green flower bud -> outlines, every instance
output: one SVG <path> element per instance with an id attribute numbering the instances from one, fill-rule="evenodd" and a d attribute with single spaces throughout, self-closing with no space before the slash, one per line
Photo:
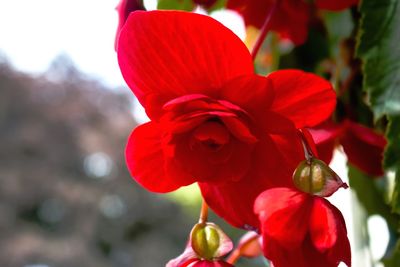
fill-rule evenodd
<path id="1" fill-rule="evenodd" d="M 212 223 L 197 223 L 193 228 L 191 232 L 191 245 L 193 250 L 199 257 L 203 259 L 210 260 L 220 257 L 228 253 L 232 249 L 233 245 L 231 241 L 223 231 L 216 225 Z"/>
<path id="2" fill-rule="evenodd" d="M 310 158 L 309 160 L 305 160 L 300 163 L 294 172 L 293 177 L 293 181 L 296 187 L 303 192 L 323 197 L 327 197 L 331 195 L 335 192 L 341 187 L 348 188 L 347 184 L 343 182 L 337 174 L 326 164 L 322 161 L 314 158 Z"/>

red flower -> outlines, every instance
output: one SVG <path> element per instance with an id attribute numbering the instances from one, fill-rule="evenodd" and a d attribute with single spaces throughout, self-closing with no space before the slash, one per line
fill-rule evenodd
<path id="1" fill-rule="evenodd" d="M 293 70 L 279 71 L 264 77 L 254 74 L 252 59 L 246 47 L 232 32 L 210 17 L 197 14 L 175 11 L 132 12 L 121 32 L 118 49 L 118 59 L 124 78 L 145 109 L 152 121 L 136 128 L 129 138 L 126 150 L 127 164 L 132 176 L 146 189 L 156 192 L 168 192 L 198 181 L 203 195 L 211 208 L 233 225 L 240 227 L 247 225 L 258 226 L 258 221 L 252 210 L 254 198 L 265 189 L 275 185 L 290 186 L 292 172 L 304 155 L 295 127 L 313 126 L 328 118 L 335 106 L 335 95 L 329 83 L 315 75 Z"/>
<path id="2" fill-rule="evenodd" d="M 263 247 L 264 255 L 273 262 L 274 267 L 337 267 L 341 260 L 349 266 L 351 265 L 351 253 L 344 220 L 339 210 L 322 197 L 314 196 L 287 188 L 274 188 L 264 192 L 257 198 L 254 208 L 259 217 L 261 224 L 261 230 L 263 238 Z"/>
<path id="3" fill-rule="evenodd" d="M 121 0 L 116 8 L 118 13 L 119 20 L 116 34 L 115 39 L 115 49 L 117 46 L 119 36 L 119 34 L 127 19 L 130 13 L 137 10 L 145 10 L 142 0 Z"/>
<path id="4" fill-rule="evenodd" d="M 334 149 L 337 144 L 341 144 L 348 158 L 349 162 L 367 174 L 375 176 L 382 176 L 384 173 L 382 166 L 383 156 L 383 152 L 387 142 L 384 136 L 375 132 L 369 128 L 349 120 L 346 120 L 339 124 L 334 124 L 328 122 L 309 130 L 312 135 L 317 146 L 319 156 L 326 162 L 330 162 L 332 158 L 332 154 Z"/>
<path id="5" fill-rule="evenodd" d="M 312 5 L 303 0 L 232 0 L 228 0 L 227 8 L 232 9 L 240 13 L 244 18 L 246 25 L 250 25 L 261 28 L 265 20 L 276 1 L 280 1 L 279 2 L 270 22 L 270 29 L 279 33 L 284 38 L 288 38 L 298 45 L 304 43 L 307 37 L 308 29 L 311 13 L 311 9 Z M 316 0 L 315 5 L 317 8 L 335 11 L 342 10 L 358 3 L 359 0 Z"/>

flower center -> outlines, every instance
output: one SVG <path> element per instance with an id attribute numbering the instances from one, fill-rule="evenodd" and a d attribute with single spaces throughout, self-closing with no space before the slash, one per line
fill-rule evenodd
<path id="1" fill-rule="evenodd" d="M 193 135 L 194 138 L 205 146 L 214 151 L 218 150 L 224 145 L 229 142 L 230 138 L 230 133 L 222 123 L 218 120 L 209 120 L 203 123 L 194 130 Z"/>

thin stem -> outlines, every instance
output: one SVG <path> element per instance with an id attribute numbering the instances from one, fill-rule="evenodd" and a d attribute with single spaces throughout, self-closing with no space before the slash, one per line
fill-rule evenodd
<path id="1" fill-rule="evenodd" d="M 306 137 L 302 129 L 299 129 L 298 132 L 301 138 L 301 140 L 303 147 L 304 152 L 306 160 L 309 162 L 314 158 L 314 155 Z"/>
<path id="2" fill-rule="evenodd" d="M 266 36 L 268 33 L 270 29 L 270 22 L 272 18 L 272 17 L 276 10 L 280 1 L 281 0 L 276 0 L 273 5 L 266 17 L 266 18 L 262 27 L 261 30 L 259 37 L 258 37 L 254 46 L 251 53 L 253 61 L 254 61 L 264 41 Z"/>
<path id="3" fill-rule="evenodd" d="M 202 224 L 206 223 L 208 220 L 208 206 L 204 199 L 203 198 L 202 205 L 199 218 L 199 223 Z"/>

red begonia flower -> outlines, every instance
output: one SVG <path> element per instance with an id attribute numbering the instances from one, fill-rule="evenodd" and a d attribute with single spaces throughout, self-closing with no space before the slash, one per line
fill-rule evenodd
<path id="1" fill-rule="evenodd" d="M 291 174 L 304 155 L 295 127 L 312 127 L 329 117 L 335 106 L 335 94 L 329 82 L 315 75 L 295 70 L 278 71 L 266 77 L 254 74 L 251 56 L 243 42 L 228 29 L 208 16 L 176 11 L 152 11 L 148 12 L 132 12 L 120 34 L 118 49 L 119 64 L 124 78 L 145 109 L 152 121 L 136 128 L 129 138 L 126 150 L 127 164 L 131 174 L 146 189 L 156 192 L 169 192 L 198 181 L 203 194 L 210 207 L 234 226 L 243 227 L 247 224 L 257 228 L 258 221 L 252 210 L 254 200 L 259 193 L 272 186 L 291 186 Z"/>
<path id="2" fill-rule="evenodd" d="M 279 33 L 284 38 L 288 38 L 298 45 L 304 43 L 307 37 L 308 29 L 308 25 L 310 20 L 311 10 L 311 4 L 304 0 L 228 0 L 227 7 L 228 8 L 236 11 L 242 15 L 246 24 L 259 28 L 261 28 L 269 13 L 275 4 L 276 1 L 279 1 L 270 22 L 270 29 Z M 358 0 L 316 0 L 315 4 L 317 8 L 328 10 L 337 11 L 342 10 L 358 3 Z"/>
<path id="3" fill-rule="evenodd" d="M 342 215 L 339 210 L 323 198 L 314 196 L 287 188 L 274 188 L 264 192 L 256 199 L 254 209 L 258 215 L 260 220 L 264 255 L 273 262 L 274 267 L 337 267 L 341 261 L 351 267 L 351 253 L 344 220 Z"/>
<path id="4" fill-rule="evenodd" d="M 116 9 L 118 13 L 118 20 L 119 18 L 117 30 L 115 38 L 115 50 L 117 47 L 118 39 L 121 29 L 124 25 L 130 13 L 137 10 L 145 10 L 142 0 L 120 0 L 119 4 L 117 5 Z"/>
<path id="5" fill-rule="evenodd" d="M 374 176 L 382 176 L 384 173 L 382 164 L 383 158 L 383 153 L 387 142 L 384 136 L 369 128 L 349 120 L 346 120 L 339 124 L 334 124 L 330 122 L 322 124 L 317 127 L 310 129 L 310 131 L 315 141 L 320 158 L 329 163 L 331 161 L 334 148 L 337 144 L 341 144 L 348 158 L 349 162 L 367 174 Z"/>

